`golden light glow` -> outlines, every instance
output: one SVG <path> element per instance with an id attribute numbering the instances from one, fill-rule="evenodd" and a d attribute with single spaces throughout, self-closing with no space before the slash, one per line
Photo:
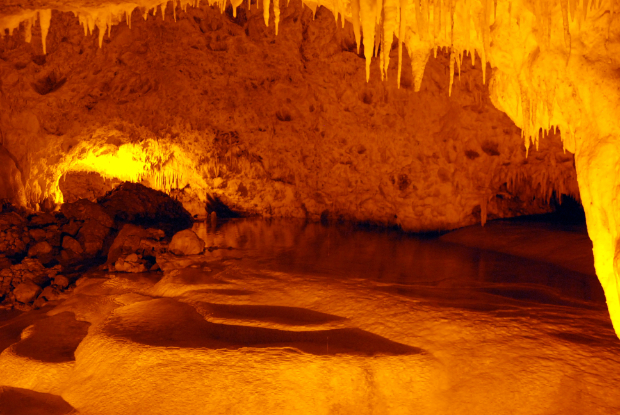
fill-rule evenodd
<path id="1" fill-rule="evenodd" d="M 113 144 L 105 144 L 99 147 L 95 146 L 77 152 L 78 156 L 69 158 L 58 171 L 58 181 L 66 172 L 75 171 L 95 172 L 106 178 L 134 182 L 143 182 L 151 188 L 169 193 L 172 189 L 181 189 L 189 184 L 195 189 L 204 189 L 208 188 L 196 166 L 196 162 L 191 159 L 184 150 L 177 145 L 171 144 L 163 144 L 151 138 L 138 143 L 128 143 L 117 146 Z M 62 202 L 63 197 L 58 186 L 55 192 L 55 200 Z"/>

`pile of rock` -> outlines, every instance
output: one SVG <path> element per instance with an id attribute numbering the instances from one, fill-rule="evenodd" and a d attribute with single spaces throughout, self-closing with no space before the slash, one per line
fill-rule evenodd
<path id="1" fill-rule="evenodd" d="M 158 269 L 156 262 L 157 255 L 166 251 L 167 244 L 165 238 L 165 233 L 159 229 L 148 229 L 130 224 L 125 224 L 114 241 L 109 251 L 106 264 L 110 271 L 131 272 L 144 272 Z"/>
<path id="2" fill-rule="evenodd" d="M 177 232 L 191 226 L 192 218 L 179 202 L 162 193 L 138 184 L 124 183 L 100 199 L 97 203 L 84 199 L 62 205 L 58 213 L 6 211 L 0 212 L 0 301 L 3 305 L 25 307 L 30 304 L 39 306 L 58 297 L 77 277 L 76 273 L 105 262 L 106 268 L 111 271 L 130 272 L 144 272 L 158 269 L 155 256 L 167 251 L 168 241 Z M 179 252 L 199 253 L 204 251 L 204 242 L 200 250 L 196 248 L 197 241 L 185 232 Z M 164 229 L 146 229 L 135 224 L 147 226 L 155 225 Z M 74 276 L 68 278 L 60 273 Z"/>
<path id="3" fill-rule="evenodd" d="M 13 265 L 0 271 L 0 297 L 5 297 L 5 302 L 10 303 L 26 304 L 31 303 L 38 307 L 49 301 L 59 298 L 61 291 L 69 286 L 70 280 L 66 277 L 59 274 L 62 268 L 58 265 L 48 268 L 44 267 L 42 263 L 36 259 L 26 258 L 21 263 Z"/>

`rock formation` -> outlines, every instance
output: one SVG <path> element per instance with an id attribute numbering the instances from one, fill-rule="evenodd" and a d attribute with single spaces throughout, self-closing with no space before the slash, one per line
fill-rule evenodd
<path id="1" fill-rule="evenodd" d="M 0 303 L 5 306 L 27 309 L 32 305 L 37 308 L 60 297 L 62 291 L 66 289 L 87 269 L 106 262 L 104 269 L 123 272 L 144 272 L 158 269 L 155 257 L 166 252 L 172 234 L 167 239 L 164 230 L 137 226 L 145 225 L 154 220 L 170 231 L 191 225 L 189 213 L 176 201 L 164 194 L 140 185 L 122 184 L 95 203 L 85 199 L 63 204 L 59 212 L 54 214 L 43 212 L 22 215 L 16 211 L 0 213 L 0 294 Z M 126 214 L 122 217 L 117 214 L 121 209 Z M 183 240 L 183 230 L 179 238 Z"/>
<path id="2" fill-rule="evenodd" d="M 0 7 L 0 27 L 9 33 L 0 44 L 0 101 L 3 156 L 14 161 L 0 173 L 13 184 L 0 191 L 17 203 L 50 208 L 64 199 L 57 183 L 69 171 L 95 171 L 107 177 L 146 183 L 159 190 L 190 189 L 202 202 L 212 192 L 247 211 L 279 216 L 336 217 L 398 225 L 407 230 L 448 229 L 496 217 L 541 211 L 554 193 L 582 197 L 593 244 L 597 273 L 606 292 L 612 320 L 620 333 L 618 214 L 618 85 L 615 47 L 620 29 L 614 15 L 614 1 L 470 1 L 305 2 L 250 4 L 215 2 L 219 10 L 194 1 L 141 0 L 136 3 L 32 0 L 24 7 L 12 0 Z"/>

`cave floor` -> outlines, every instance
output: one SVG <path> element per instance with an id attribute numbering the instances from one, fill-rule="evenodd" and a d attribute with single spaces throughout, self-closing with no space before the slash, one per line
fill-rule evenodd
<path id="1" fill-rule="evenodd" d="M 42 309 L 20 314 L 11 310 L 0 314 L 0 413 L 5 414 L 522 414 L 616 414 L 620 412 L 620 342 L 615 335 L 588 255 L 575 255 L 589 249 L 582 229 L 561 229 L 539 224 L 501 222 L 463 229 L 438 237 L 414 237 L 401 234 L 287 221 L 238 220 L 213 228 L 198 222 L 194 228 L 210 248 L 204 255 L 181 257 L 167 255 L 157 259 L 165 272 L 137 274 L 95 272 L 84 276 L 65 298 Z"/>

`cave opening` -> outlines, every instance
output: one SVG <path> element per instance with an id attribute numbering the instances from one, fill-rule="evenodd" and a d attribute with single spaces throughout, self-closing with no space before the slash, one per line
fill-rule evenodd
<path id="1" fill-rule="evenodd" d="M 168 414 L 173 413 L 548 414 L 619 413 L 620 308 L 618 206 L 620 152 L 618 60 L 613 53 L 620 37 L 616 1 L 434 0 L 316 2 L 312 0 L 224 1 L 175 0 L 103 1 L 5 0 L 0 7 L 0 413 Z"/>

